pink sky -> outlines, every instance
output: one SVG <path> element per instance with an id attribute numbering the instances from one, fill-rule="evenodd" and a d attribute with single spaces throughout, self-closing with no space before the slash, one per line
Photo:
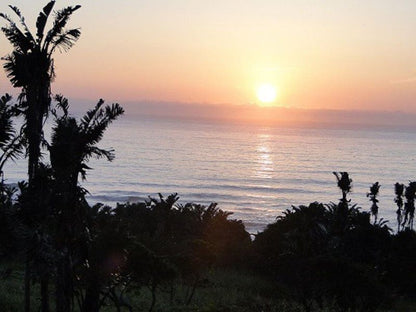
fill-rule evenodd
<path id="1" fill-rule="evenodd" d="M 310 0 L 208 1 L 163 0 L 143 1 L 128 0 L 119 2 L 102 0 L 98 1 L 85 1 L 81 10 L 75 13 L 69 25 L 82 28 L 82 37 L 70 53 L 56 54 L 56 67 L 57 77 L 52 91 L 62 93 L 71 98 L 93 100 L 101 98 L 122 103 L 140 101 L 246 105 L 258 103 L 254 89 L 261 83 L 274 84 L 280 92 L 274 106 L 307 109 L 329 109 L 379 111 L 399 111 L 416 113 L 416 59 L 415 20 L 416 1 L 371 0 L 367 1 Z M 17 5 L 25 15 L 29 24 L 33 25 L 37 14 L 46 1 L 7 0 L 10 4 Z M 0 93 L 13 91 L 4 74 L 0 74 Z M 11 47 L 2 36 L 0 40 L 0 56 L 11 52 Z M 71 1 L 57 1 L 58 8 L 68 4 L 78 4 Z M 4 1 L 0 8 L 0 12 L 11 12 Z"/>

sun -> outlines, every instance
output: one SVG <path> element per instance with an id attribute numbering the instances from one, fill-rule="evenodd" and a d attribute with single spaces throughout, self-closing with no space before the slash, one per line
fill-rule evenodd
<path id="1" fill-rule="evenodd" d="M 262 84 L 257 88 L 256 93 L 257 97 L 260 102 L 265 104 L 269 104 L 275 101 L 277 96 L 277 88 L 271 84 Z"/>

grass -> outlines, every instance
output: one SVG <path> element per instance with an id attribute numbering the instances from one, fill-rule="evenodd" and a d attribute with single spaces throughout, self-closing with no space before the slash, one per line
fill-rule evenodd
<path id="1" fill-rule="evenodd" d="M 8 312 L 23 311 L 24 285 L 24 273 L 23 264 L 17 261 L 0 262 L 0 311 L 4 312 Z M 39 310 L 40 304 L 40 292 L 39 285 L 36 284 L 32 286 L 31 308 L 32 306 L 34 311 Z M 3 276 L 6 270 L 10 270 L 10 273 L 5 276 Z"/>
<path id="2" fill-rule="evenodd" d="M 178 312 L 192 312 L 226 312 L 230 311 L 241 312 L 303 312 L 302 308 L 295 303 L 291 302 L 275 284 L 253 273 L 230 270 L 218 270 L 210 270 L 202 280 L 190 303 L 186 304 L 186 296 L 190 289 L 186 284 L 179 281 L 174 282 L 174 295 L 172 296 L 170 284 L 160 287 L 157 292 L 157 301 L 153 311 Z M 5 312 L 23 311 L 23 265 L 18 262 L 0 262 L 0 274 L 7 268 L 12 269 L 10 275 L 0 280 L 0 311 Z M 151 293 L 149 289 L 144 287 L 134 289 L 126 295 L 135 311 L 148 311 L 151 303 Z M 402 299 L 398 299 L 392 308 L 379 312 L 407 312 L 416 310 L 416 303 Z M 40 303 L 39 286 L 35 284 L 32 288 L 32 296 L 31 301 L 32 311 L 39 311 Z M 338 312 L 328 304 L 325 309 L 319 312 Z M 101 310 L 107 312 L 117 310 L 109 304 Z M 53 301 L 53 287 L 51 287 L 51 301 Z M 121 311 L 129 311 L 126 307 Z"/>
<path id="3" fill-rule="evenodd" d="M 203 312 L 218 311 L 294 311 L 301 311 L 299 310 L 289 310 L 284 307 L 289 305 L 276 297 L 275 286 L 266 280 L 254 275 L 236 271 L 222 270 L 212 270 L 203 278 L 190 303 L 186 303 L 186 299 L 191 287 L 178 281 L 174 285 L 174 297 L 171 293 L 171 285 L 166 285 L 158 289 L 157 296 L 157 302 L 154 311 L 167 311 L 171 312 L 182 311 L 199 311 Z M 148 311 L 151 304 L 151 293 L 149 289 L 143 287 L 128 294 L 133 307 L 139 311 Z M 112 311 L 110 308 L 104 311 Z"/>

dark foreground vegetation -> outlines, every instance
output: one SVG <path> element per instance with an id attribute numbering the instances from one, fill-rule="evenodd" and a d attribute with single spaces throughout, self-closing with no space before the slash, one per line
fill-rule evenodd
<path id="1" fill-rule="evenodd" d="M 416 234 L 411 228 L 408 220 L 395 235 L 383 220 L 378 220 L 349 202 L 345 187 L 345 196 L 336 204 L 313 203 L 287 210 L 263 231 L 250 238 L 241 221 L 230 219 L 230 213 L 224 212 L 215 205 L 177 204 L 178 197 L 175 193 L 167 197 L 151 198 L 147 202 L 118 204 L 115 208 L 98 204 L 90 207 L 84 199 L 84 192 L 79 194 L 75 205 L 66 212 L 69 223 L 59 223 L 60 229 L 56 229 L 60 210 L 54 210 L 48 217 L 38 218 L 36 231 L 28 227 L 26 211 L 22 207 L 23 193 L 14 201 L 9 197 L 13 192 L 4 185 L 1 206 L 1 230 L 0 309 L 5 312 L 22 310 L 25 263 L 29 260 L 32 290 L 30 299 L 33 310 L 58 310 L 59 283 L 69 285 L 63 295 L 71 310 L 79 311 L 413 311 L 416 289 L 414 263 L 416 255 Z M 47 291 L 42 291 L 42 279 L 46 276 L 50 282 Z M 41 304 L 45 301 L 44 295 L 52 298 L 46 307 Z M 347 173 L 341 173 L 348 181 L 348 191 L 351 186 Z M 50 201 L 46 207 L 57 209 Z M 60 251 L 58 242 L 67 246 Z M 60 234 L 65 226 L 68 232 Z M 31 220 L 36 218 L 30 213 Z"/>
<path id="2" fill-rule="evenodd" d="M 369 193 L 369 213 L 350 203 L 351 180 L 346 172 L 334 173 L 343 197 L 336 203 L 324 204 L 316 203 L 287 210 L 263 231 L 251 237 L 241 221 L 230 218 L 230 213 L 221 210 L 214 204 L 204 206 L 192 203 L 179 206 L 177 194 L 151 199 L 143 203 L 127 203 L 109 207 L 99 204 L 90 207 L 85 198 L 87 191 L 80 185 L 80 178 L 85 180 L 89 168 L 87 164 L 91 157 L 113 160 L 114 151 L 97 147 L 109 125 L 124 113 L 119 104 L 105 105 L 102 99 L 80 119 L 71 116 L 68 100 L 59 95 L 52 98 L 51 85 L 54 75 L 53 54 L 55 50 L 67 51 L 81 35 L 79 29 L 65 29 L 70 17 L 80 6 L 68 7 L 53 13 L 54 0 L 43 8 L 36 22 L 36 35 L 32 34 L 18 8 L 10 7 L 19 20 L 17 25 L 8 15 L 0 14 L 7 24 L 1 29 L 15 50 L 4 59 L 4 68 L 13 86 L 22 89 L 16 103 L 7 95 L 0 98 L 0 311 L 81 311 L 85 312 L 110 311 L 411 311 L 416 291 L 414 260 L 416 256 L 416 234 L 413 230 L 414 205 L 416 182 L 395 185 L 398 226 L 394 233 L 383 220 L 378 220 L 378 182 L 371 186 Z M 28 179 L 14 187 L 6 184 L 7 174 L 3 170 L 5 162 L 24 156 L 28 161 Z M 43 128 L 47 117 L 52 118 L 52 137 L 45 138 Z M 50 30 L 46 31 L 47 20 L 52 13 L 55 17 Z M 24 121 L 20 130 L 14 126 L 16 117 Z"/>

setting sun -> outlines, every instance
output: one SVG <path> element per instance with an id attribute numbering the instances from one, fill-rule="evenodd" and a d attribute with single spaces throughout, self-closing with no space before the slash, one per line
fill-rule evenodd
<path id="1" fill-rule="evenodd" d="M 258 100 L 262 103 L 268 104 L 274 102 L 276 99 L 277 95 L 277 91 L 276 87 L 270 84 L 263 84 L 258 87 L 256 92 Z"/>

